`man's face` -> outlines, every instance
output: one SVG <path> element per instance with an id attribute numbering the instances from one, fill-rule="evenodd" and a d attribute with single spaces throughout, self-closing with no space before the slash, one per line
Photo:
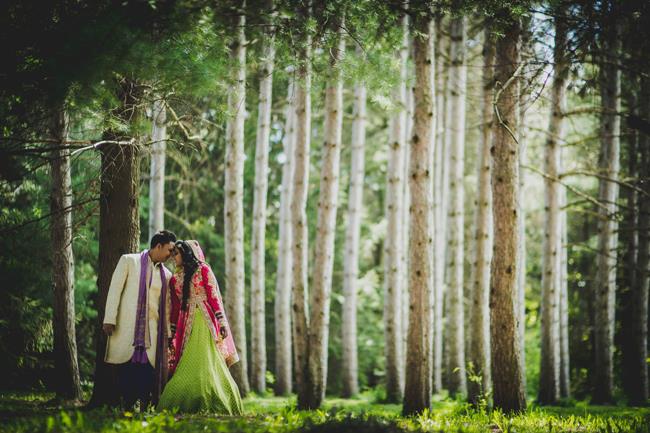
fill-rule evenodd
<path id="1" fill-rule="evenodd" d="M 158 244 L 152 251 L 151 257 L 154 262 L 164 262 L 168 260 L 171 256 L 171 254 L 174 248 L 174 242 L 170 242 L 165 244 Z"/>

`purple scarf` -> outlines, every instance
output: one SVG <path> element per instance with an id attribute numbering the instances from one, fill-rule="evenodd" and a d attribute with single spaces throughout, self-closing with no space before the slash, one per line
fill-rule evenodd
<path id="1" fill-rule="evenodd" d="M 152 404 L 157 405 L 161 394 L 167 382 L 168 376 L 168 354 L 167 327 L 167 283 L 164 275 L 163 266 L 160 266 L 161 272 L 162 287 L 159 306 L 159 317 L 157 333 L 157 342 L 155 362 L 154 383 L 152 399 Z"/>
<path id="2" fill-rule="evenodd" d="M 141 253 L 140 264 L 140 276 L 138 302 L 136 313 L 136 320 L 133 345 L 135 348 L 131 361 L 135 363 L 145 364 L 149 362 L 146 351 L 150 344 L 149 334 L 146 332 L 146 328 L 148 320 L 147 307 L 147 286 L 146 279 L 148 272 L 149 257 L 147 249 Z M 166 293 L 166 282 L 163 267 L 159 267 L 162 287 L 161 294 L 161 300 L 166 300 L 165 291 Z M 165 319 L 165 314 L 159 315 L 159 323 Z M 149 281 L 149 286 L 152 284 L 153 272 Z M 161 303 L 164 312 L 164 303 Z"/>

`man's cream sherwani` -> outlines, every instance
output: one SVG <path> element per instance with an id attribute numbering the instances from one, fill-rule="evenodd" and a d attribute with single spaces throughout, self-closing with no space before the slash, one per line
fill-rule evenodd
<path id="1" fill-rule="evenodd" d="M 141 253 L 122 255 L 112 277 L 107 299 L 103 323 L 116 325 L 114 332 L 108 338 L 105 359 L 105 363 L 118 364 L 129 362 L 135 349 L 133 345 L 140 281 Z M 150 343 L 147 349 L 147 356 L 152 366 L 155 360 L 157 340 L 159 299 L 161 294 L 162 284 L 159 268 L 154 266 L 149 257 L 147 257 L 149 261 L 146 279 L 148 288 L 147 297 L 148 334 Z M 159 263 L 163 268 L 168 287 L 171 272 Z M 169 312 L 169 305 L 167 305 L 166 311 Z M 169 329 L 166 330 L 169 336 Z"/>

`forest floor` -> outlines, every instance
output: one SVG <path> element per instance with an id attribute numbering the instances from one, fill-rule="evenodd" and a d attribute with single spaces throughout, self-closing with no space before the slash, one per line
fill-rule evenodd
<path id="1" fill-rule="evenodd" d="M 158 413 L 154 412 L 136 413 L 104 409 L 86 410 L 76 407 L 56 405 L 52 403 L 53 394 L 4 392 L 0 391 L 0 433 L 15 433 L 51 432 L 62 433 L 95 433 L 232 432 L 315 433 L 338 432 L 364 433 L 439 432 L 486 432 L 490 433 L 509 432 L 578 432 L 583 433 L 650 432 L 650 408 L 636 408 L 612 406 L 591 406 L 580 403 L 559 407 L 532 407 L 522 414 L 509 417 L 497 411 L 476 410 L 464 403 L 446 399 L 435 400 L 430 411 L 417 417 L 401 417 L 401 405 L 374 403 L 372 394 L 363 395 L 357 399 L 327 399 L 323 409 L 314 411 L 299 411 L 295 409 L 295 398 L 260 397 L 252 396 L 245 399 L 245 415 L 241 417 L 226 417 L 207 414 L 197 415 L 184 415 L 166 412 Z"/>

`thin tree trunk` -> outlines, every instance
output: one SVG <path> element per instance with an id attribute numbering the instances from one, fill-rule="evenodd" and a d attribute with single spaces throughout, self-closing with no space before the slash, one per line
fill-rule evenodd
<path id="1" fill-rule="evenodd" d="M 285 157 L 282 174 L 282 180 L 280 204 L 280 213 L 276 288 L 275 309 L 275 365 L 276 371 L 275 394 L 281 396 L 290 394 L 292 389 L 291 312 L 290 305 L 291 299 L 292 265 L 291 244 L 291 216 L 292 178 L 294 166 L 294 158 L 293 151 L 295 139 L 295 85 L 293 77 L 293 71 L 290 71 L 289 84 L 287 94 L 287 102 L 285 110 L 285 127 L 283 143 L 283 153 Z"/>
<path id="2" fill-rule="evenodd" d="M 296 94 L 295 129 L 296 133 L 294 155 L 293 189 L 291 198 L 292 238 L 292 321 L 294 360 L 294 376 L 298 391 L 298 405 L 304 404 L 308 399 L 307 388 L 308 325 L 307 294 L 308 256 L 308 228 L 306 216 L 306 209 L 308 190 L 311 122 L 311 33 L 305 24 L 311 15 L 311 2 L 307 1 L 299 11 L 300 26 Z"/>
<path id="3" fill-rule="evenodd" d="M 247 394 L 250 390 L 247 369 L 247 356 L 245 318 L 244 257 L 243 200 L 245 96 L 246 66 L 246 53 L 244 1 L 238 2 L 233 12 L 233 32 L 237 35 L 230 48 L 230 54 L 233 61 L 232 86 L 228 95 L 228 104 L 229 116 L 226 129 L 225 207 L 224 224 L 226 261 L 225 266 L 226 280 L 225 307 L 230 319 L 233 337 L 241 360 L 230 369 L 242 395 Z"/>
<path id="4" fill-rule="evenodd" d="M 493 158 L 492 186 L 494 234 L 490 289 L 490 319 L 491 365 L 499 368 L 493 368 L 492 374 L 494 395 L 494 406 L 506 412 L 519 411 L 526 409 L 524 381 L 524 367 L 521 356 L 522 341 L 518 329 L 517 316 L 517 290 L 519 231 L 518 227 L 519 147 L 514 135 L 517 129 L 517 110 L 519 101 L 517 73 L 519 62 L 518 44 L 521 32 L 520 22 L 505 12 L 504 36 L 499 39 L 496 46 L 495 76 L 496 92 L 494 105 L 495 119 L 492 154 Z"/>
<path id="5" fill-rule="evenodd" d="M 339 178 L 343 105 L 342 99 L 343 83 L 340 66 L 345 50 L 345 41 L 343 34 L 344 23 L 342 17 L 340 22 L 332 22 L 332 30 L 338 33 L 332 47 L 329 69 L 330 75 L 326 89 L 325 102 L 325 137 L 321 167 L 320 192 L 312 280 L 312 288 L 310 294 L 309 355 L 308 361 L 309 385 L 308 400 L 299 403 L 299 407 L 319 408 L 324 400 L 327 380 L 327 364 L 331 290 L 334 253 L 335 228 L 338 203 Z"/>
<path id="6" fill-rule="evenodd" d="M 164 197 L 165 175 L 166 143 L 167 136 L 166 129 L 166 109 L 163 100 L 157 97 L 153 103 L 152 116 L 152 132 L 151 137 L 153 142 L 151 155 L 149 189 L 149 225 L 148 230 L 149 240 L 157 232 L 164 228 Z"/>
<path id="7" fill-rule="evenodd" d="M 401 225 L 402 234 L 401 263 L 402 271 L 401 296 L 400 305 L 402 306 L 401 315 L 401 365 L 405 366 L 406 361 L 409 315 L 409 289 L 405 282 L 409 281 L 409 253 L 410 243 L 409 212 L 411 201 L 408 180 L 409 173 L 410 147 L 408 145 L 413 129 L 414 97 L 414 91 L 413 87 L 407 85 L 406 90 L 406 112 L 404 133 L 405 131 L 404 141 L 405 145 L 404 150 L 404 158 L 402 170 L 403 176 L 405 180 L 404 185 Z M 400 373 L 402 377 L 401 381 L 404 383 L 405 377 L 405 372 L 403 368 Z"/>
<path id="8" fill-rule="evenodd" d="M 266 215 L 268 180 L 268 160 L 272 98 L 272 90 L 275 48 L 273 23 L 269 22 L 265 32 L 261 69 L 255 161 L 255 181 L 251 262 L 251 375 L 251 386 L 254 391 L 262 394 L 266 389 L 266 366 L 265 293 L 265 251 Z M 273 8 L 273 0 L 268 0 L 265 6 L 265 13 L 272 14 Z"/>
<path id="9" fill-rule="evenodd" d="M 405 125 L 406 87 L 408 51 L 408 18 L 406 14 L 402 19 L 402 28 L 403 32 L 402 45 L 398 53 L 401 67 L 401 75 L 400 82 L 393 94 L 393 100 L 397 107 L 397 111 L 391 116 L 389 126 L 390 142 L 388 156 L 386 197 L 386 208 L 387 230 L 384 247 L 385 254 L 384 299 L 385 336 L 386 380 L 387 400 L 394 403 L 402 400 L 403 391 L 403 371 L 401 338 L 402 334 L 402 319 L 401 298 L 404 270 L 401 262 L 403 245 L 402 219 L 405 179 L 403 170 L 405 147 L 404 136 Z"/>
<path id="10" fill-rule="evenodd" d="M 81 391 L 76 342 L 74 294 L 74 259 L 72 247 L 72 195 L 70 160 L 70 149 L 54 150 L 50 164 L 52 180 L 52 189 L 50 199 L 52 252 L 53 315 L 54 341 L 54 353 L 56 373 L 55 389 L 58 398 L 69 400 L 80 400 Z M 50 133 L 60 144 L 68 140 L 68 117 L 63 109 L 54 111 Z"/>
<path id="11" fill-rule="evenodd" d="M 359 240 L 361 224 L 361 212 L 363 204 L 364 161 L 365 143 L 366 105 L 366 88 L 364 83 L 360 83 L 355 86 L 354 93 L 354 107 L 352 129 L 351 152 L 350 187 L 348 197 L 348 218 L 346 234 L 344 269 L 344 296 L 342 322 L 343 336 L 342 340 L 343 350 L 343 397 L 349 397 L 359 393 L 358 379 L 357 336 L 357 286 L 358 272 Z M 356 54 L 360 54 L 359 48 Z"/>
<path id="12" fill-rule="evenodd" d="M 494 71 L 495 43 L 491 36 L 491 30 L 489 26 L 485 31 L 483 51 L 483 69 L 481 111 L 481 116 L 482 125 L 479 146 L 475 227 L 474 231 L 475 243 L 475 252 L 472 270 L 472 283 L 473 287 L 471 309 L 469 360 L 472 364 L 472 372 L 474 376 L 468 383 L 468 400 L 474 404 L 478 404 L 481 398 L 489 396 L 491 392 L 490 344 L 489 333 L 489 308 L 490 258 L 492 234 L 492 199 L 490 185 L 491 168 L 490 163 L 491 131 L 493 123 L 493 111 L 492 104 L 494 81 Z"/>
<path id="13" fill-rule="evenodd" d="M 436 225 L 435 189 L 437 186 L 435 183 L 435 150 L 437 147 L 437 114 L 438 110 L 435 89 L 436 85 L 435 48 L 435 20 L 430 20 L 430 54 L 432 59 L 432 63 L 430 69 L 430 76 L 432 113 L 434 113 L 430 119 L 431 126 L 430 141 L 430 150 L 428 154 L 429 159 L 427 163 L 430 171 L 430 178 L 428 201 L 428 205 L 429 231 L 428 236 L 430 240 L 429 245 L 429 255 L 430 265 L 429 284 L 430 288 L 429 295 L 429 315 L 428 322 L 430 326 L 427 343 L 428 343 L 428 364 L 429 370 L 427 374 L 427 378 L 429 382 L 428 387 L 431 393 L 433 393 L 433 369 L 435 322 L 435 298 L 436 294 L 435 283 L 435 223 Z"/>
<path id="14" fill-rule="evenodd" d="M 101 156 L 99 234 L 98 295 L 96 305 L 98 316 L 96 332 L 96 359 L 94 387 L 89 407 L 118 404 L 115 385 L 115 372 L 111 365 L 104 362 L 107 338 L 102 329 L 102 321 L 111 278 L 119 259 L 122 255 L 138 251 L 140 231 L 139 218 L 139 201 L 140 153 L 137 143 L 124 144 L 106 143 L 100 148 Z M 119 83 L 121 94 L 117 96 L 123 105 L 116 110 L 115 115 L 125 123 L 132 124 L 140 114 L 137 108 L 142 89 L 133 81 L 123 80 Z M 104 135 L 105 139 L 124 142 L 127 141 L 113 131 L 107 131 Z"/>
<path id="15" fill-rule="evenodd" d="M 567 204 L 567 195 L 566 188 L 561 187 L 559 191 L 560 213 L 560 266 L 559 273 L 560 281 L 559 285 L 560 289 L 560 387 L 560 397 L 565 398 L 570 397 L 570 363 L 569 340 L 569 310 L 568 287 L 568 237 L 567 212 L 565 208 Z M 560 149 L 561 154 L 560 159 L 560 163 L 562 160 L 562 153 Z M 562 170 L 562 164 L 560 164 L 560 173 Z"/>
<path id="16" fill-rule="evenodd" d="M 615 22 L 604 23 L 603 45 L 602 49 L 605 56 L 600 67 L 600 85 L 602 112 L 600 119 L 601 148 L 599 158 L 599 171 L 605 177 L 599 179 L 599 193 L 598 198 L 602 206 L 599 207 L 597 272 L 595 280 L 595 361 L 593 403 L 613 403 L 613 362 L 615 317 L 614 316 L 616 284 L 615 277 L 617 240 L 616 235 L 617 226 L 615 215 L 617 211 L 618 189 L 617 183 L 619 168 L 619 153 L 620 117 L 616 114 L 620 112 L 620 71 L 617 65 L 617 61 L 620 44 Z M 612 8 L 613 1 L 604 5 L 605 10 Z M 611 14 L 612 10 L 603 13 Z"/>
<path id="17" fill-rule="evenodd" d="M 467 392 L 465 362 L 464 313 L 464 298 L 463 294 L 464 274 L 464 166 L 466 72 L 465 61 L 465 21 L 463 16 L 450 20 L 450 64 L 448 82 L 450 98 L 447 102 L 447 115 L 446 124 L 451 128 L 450 157 L 450 186 L 448 259 L 449 285 L 447 307 L 447 331 L 445 337 L 445 347 L 447 359 L 447 386 L 451 396 L 458 394 L 465 395 Z"/>
<path id="18" fill-rule="evenodd" d="M 638 207 L 639 203 L 636 190 L 631 188 L 622 188 L 621 193 L 621 198 L 625 205 L 619 230 L 619 244 L 623 253 L 618 263 L 618 299 L 621 306 L 620 329 L 621 361 L 621 379 L 623 391 L 628 397 L 633 394 L 638 382 L 637 372 L 634 367 L 636 350 L 634 334 L 633 293 L 636 286 L 638 247 Z M 639 160 L 639 138 L 636 130 L 630 128 L 626 131 L 629 138 L 625 141 L 627 145 L 627 169 L 625 175 L 635 187 L 639 187 L 638 177 L 640 172 L 637 167 Z M 639 116 L 638 103 L 636 99 L 636 91 L 628 91 L 626 97 L 626 104 L 630 109 L 632 115 Z M 635 77 L 629 75 L 626 79 L 634 83 Z"/>
<path id="19" fill-rule="evenodd" d="M 524 197 L 526 197 L 526 171 L 522 168 L 527 165 L 527 106 L 530 99 L 527 92 L 529 87 L 528 81 L 532 80 L 526 70 L 523 66 L 521 74 L 518 112 L 519 118 L 518 122 L 520 126 L 518 132 L 519 140 L 519 188 L 518 195 L 519 239 L 517 260 L 519 261 L 517 279 L 517 319 L 519 335 L 522 342 L 521 349 L 522 364 L 526 366 L 525 334 L 526 326 L 526 312 L 525 299 L 527 275 L 526 213 Z M 522 65 L 526 66 L 534 61 L 532 42 L 531 19 L 528 15 L 522 18 L 522 31 L 520 56 Z M 525 388 L 527 379 L 525 371 L 523 378 Z M 525 89 L 522 84 L 526 84 Z"/>
<path id="20" fill-rule="evenodd" d="M 442 27 L 443 18 L 439 15 L 435 21 L 436 38 L 435 42 L 436 92 L 436 145 L 434 151 L 434 241 L 435 246 L 434 263 L 434 290 L 433 359 L 432 363 L 433 377 L 432 392 L 437 393 L 442 390 L 443 332 L 444 279 L 446 262 L 446 230 L 444 224 L 447 214 L 445 201 L 447 194 L 443 192 L 443 178 L 445 171 L 445 135 L 444 113 L 446 86 L 446 69 L 445 65 L 446 49 L 446 39 L 443 34 Z"/>
<path id="21" fill-rule="evenodd" d="M 431 403 L 430 352 L 429 347 L 431 335 L 430 311 L 431 273 L 432 273 L 430 256 L 432 240 L 430 236 L 431 181 L 430 162 L 431 143 L 433 107 L 433 96 L 431 79 L 432 29 L 430 18 L 426 14 L 415 14 L 413 19 L 415 78 L 415 104 L 413 134 L 410 142 L 409 181 L 410 198 L 409 223 L 410 230 L 409 257 L 409 311 L 408 348 L 406 358 L 406 372 L 403 411 L 406 415 L 418 413 L 429 407 Z"/>
<path id="22" fill-rule="evenodd" d="M 449 350 L 447 344 L 449 329 L 448 323 L 449 305 L 449 293 L 451 273 L 449 269 L 449 263 L 451 252 L 449 247 L 450 233 L 450 221 L 449 214 L 451 206 L 451 151 L 453 131 L 450 122 L 451 99 L 452 100 L 450 83 L 451 69 L 451 40 L 449 36 L 446 41 L 445 50 L 446 60 L 444 64 L 446 72 L 445 85 L 444 136 L 442 154 L 442 202 L 440 222 L 443 235 L 440 240 L 442 244 L 441 254 L 444 261 L 442 275 L 443 283 L 442 287 L 443 295 L 443 321 L 441 337 L 442 341 L 442 385 L 446 390 L 449 386 Z M 450 28 L 448 24 L 448 31 L 450 35 Z"/>
<path id="23" fill-rule="evenodd" d="M 565 92 L 568 73 L 568 66 L 564 57 L 566 48 L 567 28 L 563 9 L 558 9 L 555 21 L 554 68 L 551 100 L 551 113 L 545 149 L 545 173 L 550 177 L 544 178 L 545 190 L 545 218 L 542 266 L 541 347 L 540 381 L 538 399 L 539 404 L 555 404 L 560 398 L 561 343 L 560 309 L 561 305 L 561 252 L 562 246 L 559 183 L 554 180 L 560 173 L 560 145 L 564 141 L 563 122 L 565 107 Z"/>
<path id="24" fill-rule="evenodd" d="M 640 154 L 639 177 L 645 181 L 642 183 L 643 193 L 646 197 L 638 199 L 638 222 L 639 223 L 637 269 L 631 296 L 632 304 L 632 320 L 633 350 L 630 357 L 633 371 L 632 375 L 636 378 L 634 387 L 629 390 L 628 394 L 630 403 L 636 405 L 643 405 L 647 400 L 649 395 L 648 386 L 648 367 L 647 363 L 648 355 L 647 345 L 648 341 L 648 290 L 650 279 L 650 201 L 647 197 L 650 192 L 650 139 L 647 134 L 643 134 L 640 143 Z M 642 113 L 647 117 L 650 113 L 650 82 L 646 77 L 642 84 Z"/>

